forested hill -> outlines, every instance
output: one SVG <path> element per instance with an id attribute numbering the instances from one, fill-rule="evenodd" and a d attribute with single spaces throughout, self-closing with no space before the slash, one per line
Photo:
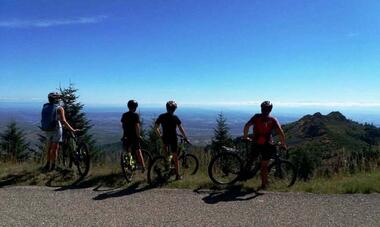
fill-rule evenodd
<path id="1" fill-rule="evenodd" d="M 322 147 L 329 150 L 343 148 L 351 150 L 358 150 L 367 148 L 371 145 L 378 145 L 380 142 L 380 129 L 370 124 L 361 124 L 351 120 L 347 119 L 344 115 L 339 112 L 331 112 L 330 114 L 324 115 L 318 112 L 312 115 L 306 115 L 299 120 L 289 124 L 284 125 L 284 130 L 287 137 L 287 141 L 289 145 L 298 146 L 312 145 Z"/>

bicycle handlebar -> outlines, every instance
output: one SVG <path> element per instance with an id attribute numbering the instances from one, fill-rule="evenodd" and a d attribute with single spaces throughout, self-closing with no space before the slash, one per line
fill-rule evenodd
<path id="1" fill-rule="evenodd" d="M 74 138 L 76 138 L 77 134 L 84 131 L 83 129 L 79 129 L 76 131 L 68 131 L 70 130 L 67 131 L 70 136 Z"/>
<path id="2" fill-rule="evenodd" d="M 186 143 L 191 145 L 190 141 L 185 137 L 183 135 L 177 134 L 177 137 L 181 138 L 179 139 L 181 140 L 185 142 L 186 142 Z"/>
<path id="3" fill-rule="evenodd" d="M 278 143 L 272 144 L 277 147 L 278 147 L 282 150 L 283 150 L 287 151 L 288 149 L 289 148 L 285 148 L 280 142 L 276 142 Z M 251 138 L 247 139 L 243 138 L 242 141 L 243 141 L 247 144 L 249 143 L 253 143 L 252 139 Z"/>

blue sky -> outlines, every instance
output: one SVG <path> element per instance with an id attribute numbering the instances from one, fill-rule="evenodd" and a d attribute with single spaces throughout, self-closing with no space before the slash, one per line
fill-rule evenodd
<path id="1" fill-rule="evenodd" d="M 128 1 L 22 1 L 0 0 L 0 101 L 45 101 L 46 94 L 60 85 L 66 86 L 72 81 L 80 90 L 81 100 L 88 104 L 123 104 L 131 97 L 147 104 L 158 104 L 173 98 L 183 105 L 228 105 L 241 106 L 254 104 L 267 99 L 284 106 L 365 106 L 380 109 L 380 13 L 380 1 L 372 0 L 310 0 L 222 1 L 178 0 L 146 1 L 142 0 Z"/>

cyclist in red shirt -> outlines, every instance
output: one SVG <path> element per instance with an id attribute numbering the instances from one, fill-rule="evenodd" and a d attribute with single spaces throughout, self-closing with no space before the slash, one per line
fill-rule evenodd
<path id="1" fill-rule="evenodd" d="M 261 114 L 257 114 L 252 117 L 246 124 L 244 128 L 244 139 L 251 141 L 253 141 L 253 150 L 262 156 L 260 174 L 261 172 L 261 179 L 262 183 L 261 188 L 264 189 L 268 186 L 268 162 L 272 155 L 275 150 L 272 134 L 274 130 L 280 137 L 280 141 L 282 146 L 286 149 L 285 135 L 278 120 L 270 115 L 273 105 L 270 101 L 264 101 L 261 105 Z M 253 139 L 249 138 L 248 135 L 249 130 L 253 125 Z"/>

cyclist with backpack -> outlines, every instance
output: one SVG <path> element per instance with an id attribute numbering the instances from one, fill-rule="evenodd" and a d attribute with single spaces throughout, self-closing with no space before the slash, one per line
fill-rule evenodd
<path id="1" fill-rule="evenodd" d="M 166 105 L 167 112 L 159 116 L 155 123 L 155 129 L 158 136 L 162 139 L 163 145 L 163 149 L 166 154 L 169 154 L 169 150 L 172 153 L 175 166 L 176 181 L 182 179 L 179 173 L 178 151 L 178 147 L 177 128 L 178 128 L 180 132 L 187 142 L 189 142 L 184 129 L 180 120 L 174 113 L 177 109 L 177 105 L 175 101 L 168 101 Z M 162 132 L 161 134 L 160 125 L 162 128 Z"/>
<path id="2" fill-rule="evenodd" d="M 287 147 L 285 140 L 285 135 L 278 120 L 270 115 L 273 105 L 270 101 L 264 101 L 261 105 L 261 114 L 257 114 L 252 117 L 246 124 L 244 128 L 244 139 L 249 141 L 253 140 L 253 144 L 252 148 L 256 155 L 261 154 L 262 157 L 260 169 L 262 185 L 261 184 L 261 189 L 265 189 L 268 185 L 268 164 L 269 160 L 274 152 L 276 148 L 273 144 L 273 139 L 272 134 L 274 130 L 280 137 L 280 141 L 282 146 L 286 149 Z M 248 137 L 249 130 L 253 125 L 253 139 Z"/>
<path id="3" fill-rule="evenodd" d="M 45 171 L 49 171 L 55 170 L 55 162 L 57 158 L 59 149 L 59 145 L 62 141 L 62 136 L 63 132 L 62 127 L 64 127 L 73 132 L 79 131 L 71 126 L 66 120 L 64 108 L 59 105 L 59 102 L 61 98 L 60 94 L 56 92 L 52 92 L 48 94 L 48 100 L 49 102 L 43 105 L 41 116 L 41 130 L 45 131 L 46 137 L 48 143 L 47 158 L 47 162 L 43 169 Z"/>
<path id="4" fill-rule="evenodd" d="M 141 137 L 140 129 L 141 129 L 140 123 L 141 124 L 139 115 L 136 112 L 138 105 L 137 101 L 133 100 L 130 100 L 127 105 L 129 110 L 129 111 L 123 114 L 121 119 L 123 130 L 123 136 L 122 140 L 124 148 L 128 153 L 130 149 L 132 149 L 134 153 L 135 151 L 139 163 L 141 164 L 142 168 L 142 172 L 146 171 L 145 170 L 145 164 L 144 159 L 142 155 L 140 143 Z"/>

